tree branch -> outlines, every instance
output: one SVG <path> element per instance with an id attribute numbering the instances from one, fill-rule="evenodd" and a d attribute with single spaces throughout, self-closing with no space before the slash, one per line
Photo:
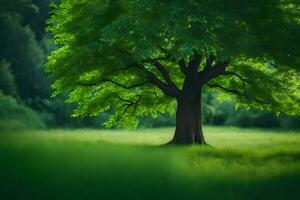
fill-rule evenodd
<path id="1" fill-rule="evenodd" d="M 230 93 L 231 93 L 241 96 L 247 97 L 247 95 L 236 90 L 226 88 L 222 86 L 215 84 L 211 84 L 207 83 L 208 86 L 212 88 L 218 88 Z M 262 100 L 256 99 L 253 100 L 255 101 L 262 104 L 266 104 L 270 105 L 272 103 L 268 102 Z"/>
<path id="2" fill-rule="evenodd" d="M 174 89 L 174 90 L 178 90 L 179 92 L 179 90 L 175 84 L 171 79 L 169 74 L 166 68 L 158 62 L 157 61 L 152 64 L 160 71 L 160 72 L 163 76 L 168 85 Z"/>
<path id="3" fill-rule="evenodd" d="M 127 111 L 132 105 L 133 104 L 124 104 L 120 107 L 126 106 L 121 115 L 118 119 L 119 120 L 121 120 L 124 116 L 124 115 Z"/>
<path id="4" fill-rule="evenodd" d="M 173 84 L 173 82 L 172 82 L 168 72 L 165 67 L 164 67 L 157 61 L 156 60 L 153 64 L 156 68 L 157 69 L 160 71 L 163 76 L 165 80 L 168 84 Z"/>
<path id="5" fill-rule="evenodd" d="M 180 59 L 178 62 L 178 64 L 180 68 L 180 69 L 182 72 L 182 73 L 186 75 L 187 73 L 187 66 L 184 60 L 185 59 Z"/>
<path id="6" fill-rule="evenodd" d="M 209 81 L 225 73 L 225 70 L 226 68 L 229 64 L 229 62 L 221 62 L 216 64 L 212 67 L 206 68 L 198 74 L 200 84 L 199 82 L 199 84 L 203 85 L 207 83 Z"/>
<path id="7" fill-rule="evenodd" d="M 120 100 L 125 102 L 129 104 L 133 104 L 135 103 L 131 101 L 123 98 L 119 96 L 118 97 Z"/>
<path id="8" fill-rule="evenodd" d="M 198 70 L 199 64 L 200 66 L 202 56 L 200 54 L 196 53 L 195 54 L 195 55 L 193 59 L 189 61 L 188 66 L 189 71 L 193 73 L 197 72 Z"/>
<path id="9" fill-rule="evenodd" d="M 165 53 L 170 56 L 170 54 L 168 50 L 160 46 L 158 46 L 159 49 Z"/>
<path id="10" fill-rule="evenodd" d="M 174 87 L 171 87 L 165 83 L 155 76 L 156 75 L 149 71 L 147 71 L 148 78 L 149 82 L 150 82 L 155 85 L 159 88 L 168 96 L 177 98 L 179 95 L 179 90 L 174 89 Z"/>
<path id="11" fill-rule="evenodd" d="M 185 62 L 184 59 L 180 59 L 177 63 L 180 68 L 181 71 L 185 74 L 187 73 L 187 69 L 188 67 Z M 176 62 L 176 60 L 171 58 L 171 56 L 170 52 L 166 49 L 160 46 L 157 47 L 168 56 L 166 57 L 169 58 L 171 61 Z"/>
<path id="12" fill-rule="evenodd" d="M 218 88 L 230 93 L 232 93 L 242 96 L 246 96 L 240 92 L 236 90 L 226 88 L 220 85 L 207 83 L 208 86 L 212 88 Z"/>
<path id="13" fill-rule="evenodd" d="M 155 85 L 163 91 L 166 95 L 177 98 L 180 91 L 175 84 L 171 79 L 169 74 L 167 70 L 159 61 L 164 60 L 169 60 L 171 57 L 168 51 L 161 47 L 157 47 L 162 51 L 167 54 L 167 55 L 154 58 L 144 59 L 134 64 L 134 65 L 138 65 L 146 63 L 151 64 L 162 74 L 167 84 L 166 84 L 158 78 L 153 73 L 149 71 L 144 67 L 145 72 L 146 71 L 149 82 Z M 116 49 L 123 53 L 127 55 L 131 55 L 131 53 L 122 50 Z"/>
<path id="14" fill-rule="evenodd" d="M 227 71 L 222 75 L 236 76 L 237 77 L 242 81 L 244 89 L 246 86 L 245 82 L 246 83 L 249 83 L 249 81 L 238 74 L 234 72 Z"/>
<path id="15" fill-rule="evenodd" d="M 119 120 L 123 118 L 124 115 L 130 107 L 134 106 L 133 113 L 131 114 L 135 115 L 137 107 L 138 104 L 142 96 L 140 95 L 138 95 L 138 99 L 134 102 L 123 98 L 119 96 L 118 97 L 120 100 L 125 102 L 124 104 L 119 107 L 121 107 L 126 106 L 121 115 L 119 118 Z"/>
<path id="16" fill-rule="evenodd" d="M 74 85 L 87 86 L 94 86 L 98 85 L 102 83 L 109 82 L 117 86 L 121 87 L 125 89 L 130 89 L 144 86 L 145 85 L 150 82 L 148 81 L 147 81 L 140 83 L 134 84 L 130 86 L 127 86 L 117 82 L 113 80 L 108 79 L 105 79 L 101 80 L 102 81 L 91 83 L 93 82 L 78 82 Z"/>
<path id="17" fill-rule="evenodd" d="M 143 97 L 141 95 L 137 95 L 139 96 L 138 99 L 135 103 L 134 108 L 133 115 L 135 115 L 138 103 L 141 101 L 139 100 Z"/>
<path id="18" fill-rule="evenodd" d="M 209 55 L 209 56 L 206 61 L 205 69 L 212 67 L 212 65 L 215 60 L 215 56 L 213 55 Z"/>

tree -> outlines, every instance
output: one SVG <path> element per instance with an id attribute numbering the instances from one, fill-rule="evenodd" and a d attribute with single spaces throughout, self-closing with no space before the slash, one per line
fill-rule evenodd
<path id="1" fill-rule="evenodd" d="M 6 95 L 10 95 L 14 97 L 18 97 L 15 83 L 13 74 L 12 73 L 10 68 L 10 64 L 4 60 L 0 60 L 0 78 L 1 76 L 0 85 L 0 92 L 2 92 Z"/>
<path id="2" fill-rule="evenodd" d="M 277 113 L 295 114 L 299 112 L 299 76 L 300 50 L 297 46 L 300 42 L 300 2 L 295 0 L 284 1 L 280 0 L 251 1 L 245 0 L 119 0 L 112 1 L 105 0 L 63 0 L 60 4 L 56 5 L 48 22 L 48 30 L 53 36 L 53 40 L 60 48 L 51 54 L 46 67 L 47 71 L 57 79 L 53 85 L 54 95 L 64 92 L 70 93 L 67 102 L 74 102 L 78 104 L 73 116 L 93 116 L 108 110 L 114 113 L 106 123 L 107 126 L 137 126 L 139 116 L 149 115 L 155 118 L 158 113 L 173 113 L 177 101 L 176 122 L 176 129 L 174 137 L 170 143 L 180 144 L 205 143 L 201 125 L 201 92 L 205 86 L 210 90 L 219 90 L 223 92 L 219 98 L 223 100 L 231 97 L 235 98 L 236 106 L 245 106 L 268 110 Z"/>
<path id="3" fill-rule="evenodd" d="M 49 97 L 48 80 L 43 71 L 43 65 L 45 58 L 44 52 L 40 45 L 36 40 L 34 31 L 31 28 L 28 21 L 31 21 L 33 15 L 35 16 L 38 9 L 30 0 L 17 0 L 13 1 L 5 0 L 1 0 L 0 13 L 0 36 L 1 40 L 0 45 L 0 60 L 4 59 L 11 64 L 11 69 L 14 76 L 20 98 L 27 99 L 37 96 L 42 97 Z"/>

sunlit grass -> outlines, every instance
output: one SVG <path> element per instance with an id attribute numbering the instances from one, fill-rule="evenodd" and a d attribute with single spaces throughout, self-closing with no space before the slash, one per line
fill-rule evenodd
<path id="1" fill-rule="evenodd" d="M 26 132 L 22 132 L 22 134 L 4 134 L 4 136 L 15 137 L 16 139 L 20 139 L 24 136 L 31 139 L 38 140 L 44 139 L 48 140 L 69 141 L 75 141 L 96 142 L 101 141 L 116 144 L 158 145 L 166 143 L 172 138 L 175 128 L 157 128 L 155 129 L 120 130 L 108 130 L 86 129 L 68 129 L 41 130 Z M 245 129 L 230 127 L 211 127 L 209 126 L 204 128 L 204 134 L 206 139 L 209 144 L 215 147 L 257 147 L 261 148 L 269 146 L 273 148 L 276 146 L 286 147 L 292 145 L 300 145 L 300 131 L 269 130 L 259 129 Z"/>
<path id="2" fill-rule="evenodd" d="M 174 128 L 126 130 L 61 130 L 35 131 L 19 133 L 5 133 L 0 136 L 0 199 L 296 199 L 299 195 L 300 173 L 300 133 L 296 131 L 283 131 L 213 127 L 205 127 L 205 134 L 207 141 L 212 147 L 193 146 L 189 147 L 166 147 L 160 145 L 170 141 Z"/>

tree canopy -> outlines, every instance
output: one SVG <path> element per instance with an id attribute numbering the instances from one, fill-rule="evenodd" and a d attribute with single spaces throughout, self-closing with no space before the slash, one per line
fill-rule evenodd
<path id="1" fill-rule="evenodd" d="M 48 21 L 48 30 L 53 36 L 53 42 L 60 47 L 50 55 L 46 67 L 47 71 L 55 77 L 56 81 L 53 85 L 54 95 L 65 92 L 69 93 L 68 103 L 74 102 L 79 104 L 73 116 L 97 115 L 101 112 L 110 110 L 114 113 L 106 123 L 107 127 L 115 124 L 119 126 L 137 126 L 139 116 L 149 115 L 155 117 L 159 113 L 173 113 L 178 92 L 182 90 L 186 77 L 187 69 L 196 64 L 196 71 L 201 80 L 201 84 L 209 90 L 220 90 L 220 100 L 234 98 L 237 106 L 245 106 L 268 110 L 277 113 L 298 114 L 300 109 L 299 75 L 300 67 L 300 2 L 296 0 L 256 0 L 250 1 L 244 0 L 116 0 L 62 0 L 60 4 L 54 5 L 54 10 L 51 17 Z"/>

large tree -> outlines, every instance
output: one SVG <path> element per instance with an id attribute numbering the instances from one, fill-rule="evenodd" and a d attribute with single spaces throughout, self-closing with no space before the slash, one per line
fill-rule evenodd
<path id="1" fill-rule="evenodd" d="M 220 90 L 220 100 L 230 97 L 234 98 L 237 106 L 248 106 L 267 110 L 277 113 L 296 114 L 299 110 L 300 22 L 300 3 L 296 0 L 162 0 L 63 0 L 55 8 L 48 22 L 48 29 L 52 34 L 55 42 L 60 48 L 52 53 L 47 64 L 47 71 L 58 80 L 53 84 L 54 94 L 69 92 L 68 102 L 76 102 L 78 106 L 73 115 L 77 116 L 96 115 L 101 112 L 108 111 L 114 112 L 105 125 L 130 126 L 137 126 L 139 116 L 149 115 L 154 117 L 159 113 L 173 113 L 177 103 L 175 135 L 171 143 L 181 144 L 206 143 L 203 136 L 201 124 L 201 92 L 205 86 L 209 90 Z"/>

